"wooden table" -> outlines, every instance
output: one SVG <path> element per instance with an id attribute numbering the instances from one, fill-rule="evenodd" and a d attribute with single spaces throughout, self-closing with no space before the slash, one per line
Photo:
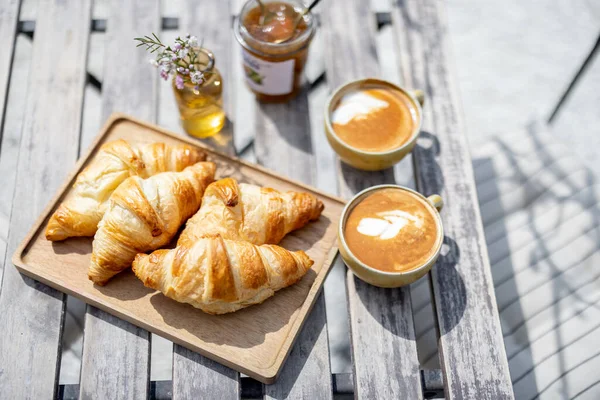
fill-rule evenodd
<path id="1" fill-rule="evenodd" d="M 7 0 L 0 5 L 0 119 L 3 129 L 0 158 L 2 169 L 2 191 L 14 192 L 9 222 L 0 220 L 7 235 L 0 295 L 0 386 L 3 398 L 101 398 L 234 398 L 245 397 L 331 399 L 334 392 L 353 392 L 358 398 L 427 398 L 443 384 L 443 395 L 450 399 L 496 399 L 513 397 L 463 122 L 449 50 L 449 39 L 443 4 L 436 0 L 399 0 L 391 6 L 391 12 L 375 13 L 371 6 L 380 2 L 325 0 L 316 10 L 321 25 L 312 46 L 306 89 L 292 103 L 281 105 L 257 104 L 242 83 L 239 49 L 233 38 L 231 26 L 241 1 L 183 0 L 180 18 L 162 18 L 159 0 L 108 2 L 106 18 L 92 19 L 92 1 L 39 0 L 35 21 L 19 21 L 20 0 Z M 58 383 L 66 295 L 19 274 L 10 262 L 11 254 L 92 138 L 81 129 L 85 82 L 90 82 L 101 88 L 103 118 L 117 110 L 151 121 L 161 118 L 175 125 L 177 116 L 170 97 L 169 106 L 159 107 L 158 75 L 145 64 L 148 55 L 134 47 L 133 36 L 164 31 L 196 33 L 215 53 L 227 86 L 226 105 L 230 122 L 219 139 L 208 142 L 232 152 L 250 149 L 243 155 L 279 172 L 348 198 L 365 187 L 392 182 L 415 187 L 425 195 L 440 193 L 446 201 L 443 217 L 446 236 L 442 256 L 428 277 L 436 314 L 441 371 L 421 370 L 417 357 L 410 288 L 390 290 L 371 287 L 348 273 L 346 280 L 353 364 L 352 374 L 331 375 L 324 298 L 320 296 L 276 384 L 262 385 L 188 350 L 175 345 L 172 382 L 150 382 L 150 333 L 89 306 L 87 310 L 80 385 L 62 387 Z M 426 95 L 423 131 L 413 155 L 393 169 L 375 173 L 360 172 L 340 163 L 327 144 L 322 127 L 323 97 L 348 80 L 368 76 L 389 78 L 408 87 L 423 89 Z M 14 42 L 19 31 L 33 34 L 33 54 L 22 121 L 4 119 L 5 102 L 10 84 Z M 104 71 L 101 81 L 89 75 L 88 51 L 92 31 L 105 32 Z M 395 52 L 380 51 L 374 36 L 381 26 L 391 26 L 395 43 Z"/>

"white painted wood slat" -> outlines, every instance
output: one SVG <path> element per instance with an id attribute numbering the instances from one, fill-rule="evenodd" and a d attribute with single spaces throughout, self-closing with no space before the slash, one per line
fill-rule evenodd
<path id="1" fill-rule="evenodd" d="M 500 326 L 492 278 L 478 204 L 472 166 L 465 134 L 463 118 L 451 64 L 449 36 L 442 2 L 437 0 L 397 0 L 393 6 L 392 17 L 403 79 L 407 87 L 424 89 L 426 98 L 422 133 L 414 152 L 417 186 L 424 195 L 439 193 L 446 203 L 442 214 L 446 237 L 442 254 L 431 275 L 437 319 L 440 331 L 440 357 L 447 399 L 487 399 L 514 398 Z"/>
<path id="2" fill-rule="evenodd" d="M 36 28 L 32 65 L 44 67 L 34 68 L 30 75 L 29 88 L 19 154 L 15 193 L 11 217 L 7 255 L 11 255 L 62 182 L 76 160 L 80 133 L 91 8 L 91 1 L 66 2 L 57 0 L 40 0 Z M 61 293 L 22 275 L 8 262 L 5 269 L 0 296 L 0 325 L 3 331 L 0 340 L 0 383 L 3 398 L 17 399 L 26 398 L 53 398 L 56 391 L 60 358 L 60 345 L 66 297 Z"/>
<path id="3" fill-rule="evenodd" d="M 13 0 L 0 5 L 0 174 L 0 183 L 4 189 L 0 194 L 0 282 L 2 274 L 6 252 L 10 210 L 14 186 L 14 170 L 18 153 L 18 141 L 14 141 L 14 135 L 9 135 L 5 133 L 9 127 L 4 121 L 7 117 L 8 109 L 7 103 L 9 92 L 9 85 L 14 51 L 17 39 L 17 26 L 20 4 L 20 0 Z"/>
<path id="4" fill-rule="evenodd" d="M 174 345 L 173 366 L 173 399 L 195 399 L 208 398 L 216 400 L 222 400 L 239 399 L 241 391 L 239 373 L 233 370 L 190 350 L 178 345 Z"/>
<path id="5" fill-rule="evenodd" d="M 364 283 L 348 271 L 347 282 L 355 396 L 359 398 L 423 398 L 416 347 L 409 288 L 391 289 L 380 289 Z M 380 75 L 374 36 L 375 28 L 374 16 L 367 2 L 347 2 L 341 1 L 331 1 L 323 11 L 322 26 L 326 42 L 324 47 L 331 50 L 326 53 L 326 71 L 330 91 L 349 80 Z M 341 196 L 348 197 L 367 187 L 379 184 L 395 182 L 393 169 L 376 172 L 359 171 L 342 163 L 339 167 L 338 177 Z M 347 29 L 352 26 L 361 26 L 365 29 Z"/>
<path id="6" fill-rule="evenodd" d="M 7 102 L 4 117 L 5 121 L 2 130 L 0 148 L 0 193 L 0 283 L 2 276 L 6 255 L 9 226 L 14 190 L 16 183 L 16 175 L 20 142 L 22 135 L 22 130 L 25 111 L 29 72 L 31 62 L 32 44 L 28 38 L 21 36 L 16 39 L 14 61 L 11 76 L 11 83 L 7 98 Z"/>
<path id="7" fill-rule="evenodd" d="M 173 399 L 209 398 L 214 399 L 238 399 L 240 395 L 240 380 L 239 373 L 186 348 L 174 344 L 173 367 Z M 216 59 L 216 66 L 222 74 L 224 85 L 224 106 L 229 116 L 232 110 L 230 98 L 231 72 L 231 50 L 230 9 L 228 1 L 215 2 L 208 0 L 188 0 L 184 2 L 179 27 L 181 32 L 187 32 L 198 37 L 214 54 Z M 222 150 L 233 153 L 233 142 L 229 139 L 232 127 L 227 125 L 224 132 L 219 133 L 219 137 L 226 139 L 217 142 L 227 144 L 228 148 Z"/>
<path id="8" fill-rule="evenodd" d="M 298 338 L 294 345 L 278 379 L 274 384 L 265 386 L 265 399 L 331 399 L 333 395 L 329 356 L 324 295 L 321 293 Z"/>
<path id="9" fill-rule="evenodd" d="M 107 24 L 105 54 L 105 67 L 102 91 L 103 109 L 103 121 L 113 112 L 125 112 L 142 119 L 152 121 L 156 119 L 158 83 L 156 71 L 147 64 L 148 56 L 144 50 L 135 47 L 134 37 L 146 35 L 160 30 L 160 10 L 159 1 L 130 0 L 123 2 L 115 0 L 111 2 Z M 80 398 L 146 398 L 149 391 L 150 351 L 150 335 L 147 331 L 93 307 L 88 305 L 85 322 L 80 391 Z"/>
<path id="10" fill-rule="evenodd" d="M 17 31 L 17 26 L 20 8 L 21 4 L 21 0 L 8 0 L 0 4 L 0 139 L 2 136 L 2 131 L 4 124 L 5 103 L 7 96 L 14 50 L 15 46 Z"/>

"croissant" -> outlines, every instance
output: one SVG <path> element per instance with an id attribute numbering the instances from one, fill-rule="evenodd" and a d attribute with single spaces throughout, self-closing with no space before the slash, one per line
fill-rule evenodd
<path id="1" fill-rule="evenodd" d="M 91 280 L 100 285 L 104 285 L 111 277 L 130 266 L 137 253 L 154 250 L 169 243 L 185 220 L 198 210 L 205 189 L 214 178 L 215 164 L 211 162 L 202 162 L 186 168 L 181 172 L 167 172 L 158 174 L 144 180 L 138 176 L 127 178 L 110 196 L 108 209 L 100 222 L 92 244 L 93 248 L 88 275 Z"/>
<path id="2" fill-rule="evenodd" d="M 212 183 L 206 190 L 200 210 L 189 220 L 178 241 L 178 245 L 194 243 L 198 238 L 219 234 L 225 239 L 247 241 L 256 245 L 279 243 L 285 235 L 292 231 L 304 227 L 309 221 L 318 219 L 324 207 L 323 203 L 313 195 L 307 193 L 291 192 L 282 193 L 276 190 L 243 183 L 239 184 L 233 178 L 225 178 Z"/>
<path id="3" fill-rule="evenodd" d="M 50 218 L 46 230 L 46 239 L 53 241 L 63 240 L 73 236 L 93 236 L 106 209 L 108 199 L 114 190 L 126 179 L 131 176 L 139 176 L 144 179 L 161 172 L 172 171 L 181 171 L 186 167 L 206 158 L 205 152 L 188 145 L 169 145 L 162 143 L 154 143 L 143 145 L 130 144 L 124 140 L 116 140 L 103 145 L 94 159 L 77 177 L 72 194 L 59 207 Z"/>
<path id="4" fill-rule="evenodd" d="M 218 236 L 198 240 L 190 246 L 184 245 L 171 250 L 158 250 L 149 255 L 138 253 L 133 264 L 133 272 L 147 287 L 158 290 L 167 296 L 179 302 L 187 303 L 210 314 L 222 314 L 232 312 L 251 305 L 261 303 L 273 295 L 275 291 L 291 285 L 300 280 L 313 265 L 313 261 L 302 251 L 292 252 L 275 245 L 266 245 L 258 246 L 242 241 L 225 240 Z"/>

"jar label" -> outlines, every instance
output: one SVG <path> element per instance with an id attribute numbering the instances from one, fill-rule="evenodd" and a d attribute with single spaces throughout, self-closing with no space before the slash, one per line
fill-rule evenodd
<path id="1" fill-rule="evenodd" d="M 272 95 L 284 95 L 292 92 L 294 80 L 294 67 L 295 61 L 293 58 L 282 62 L 271 62 L 256 57 L 242 48 L 243 66 L 247 84 L 255 91 L 263 94 Z"/>

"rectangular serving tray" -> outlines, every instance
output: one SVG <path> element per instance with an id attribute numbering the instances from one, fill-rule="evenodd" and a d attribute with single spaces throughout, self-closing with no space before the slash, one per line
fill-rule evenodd
<path id="1" fill-rule="evenodd" d="M 81 158 L 64 184 L 13 255 L 12 261 L 22 273 L 141 327 L 267 384 L 274 382 L 319 293 L 336 254 L 337 225 L 344 204 L 342 200 L 253 164 L 220 153 L 196 142 L 158 127 L 121 114 L 115 114 L 108 121 L 86 154 Z M 279 292 L 263 303 L 229 314 L 218 316 L 209 315 L 189 305 L 179 303 L 143 286 L 130 270 L 118 275 L 104 287 L 95 286 L 86 276 L 92 248 L 92 238 L 72 238 L 62 242 L 50 242 L 45 239 L 44 232 L 47 220 L 70 190 L 78 173 L 92 160 L 103 143 L 121 138 L 129 141 L 146 142 L 187 143 L 205 149 L 209 160 L 217 163 L 217 178 L 234 177 L 239 181 L 278 189 L 310 192 L 319 197 L 326 207 L 320 219 L 287 236 L 279 245 L 291 250 L 304 250 L 316 263 L 300 282 Z"/>

